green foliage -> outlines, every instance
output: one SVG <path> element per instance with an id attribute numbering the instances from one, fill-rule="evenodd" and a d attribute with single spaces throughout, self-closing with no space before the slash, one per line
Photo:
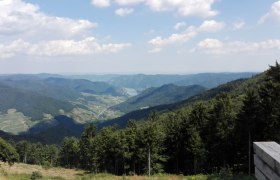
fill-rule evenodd
<path id="1" fill-rule="evenodd" d="M 218 96 L 217 97 L 214 102 L 213 108 L 211 112 L 211 119 L 216 121 L 211 122 L 213 123 L 214 133 L 215 136 L 220 139 L 223 140 L 227 139 L 229 137 L 233 131 L 235 127 L 235 113 L 234 111 L 232 102 L 229 96 L 228 95 L 223 93 Z"/>
<path id="2" fill-rule="evenodd" d="M 8 143 L 4 140 L 1 137 L 0 140 L 0 161 L 4 162 L 8 162 L 10 166 L 11 165 L 15 162 L 18 161 L 19 157 L 19 156 L 15 148 Z"/>
<path id="3" fill-rule="evenodd" d="M 95 162 L 95 153 L 93 149 L 95 148 L 94 145 L 94 138 L 96 135 L 96 128 L 93 124 L 89 124 L 85 129 L 81 136 L 79 143 L 80 153 L 80 162 L 82 167 L 86 169 L 93 170 L 96 168 L 92 168 L 92 166 Z"/>
<path id="4" fill-rule="evenodd" d="M 59 155 L 60 159 L 60 163 L 61 165 L 69 168 L 73 168 L 78 166 L 79 160 L 79 142 L 77 138 L 73 137 L 65 137 L 62 142 L 61 149 Z"/>
<path id="5" fill-rule="evenodd" d="M 44 178 L 43 177 L 42 173 L 38 171 L 34 171 L 34 173 L 33 171 L 30 179 L 32 180 L 36 180 Z"/>

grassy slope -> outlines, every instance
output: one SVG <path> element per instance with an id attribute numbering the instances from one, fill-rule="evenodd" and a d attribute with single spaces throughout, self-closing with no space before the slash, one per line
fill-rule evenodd
<path id="1" fill-rule="evenodd" d="M 6 164 L 0 163 L 0 180 L 29 180 L 31 176 L 32 172 L 37 171 L 43 175 L 43 179 L 48 180 L 87 180 L 95 179 L 106 180 L 115 180 L 115 179 L 119 180 L 123 179 L 134 180 L 188 180 L 226 180 L 224 179 L 233 180 L 253 180 L 256 178 L 245 176 L 240 175 L 226 178 L 213 175 L 203 175 L 191 176 L 173 175 L 161 174 L 155 175 L 151 177 L 141 176 L 116 176 L 108 174 L 90 174 L 82 170 L 67 169 L 61 168 L 52 168 L 46 169 L 40 166 L 36 165 L 16 164 L 10 167 Z"/>

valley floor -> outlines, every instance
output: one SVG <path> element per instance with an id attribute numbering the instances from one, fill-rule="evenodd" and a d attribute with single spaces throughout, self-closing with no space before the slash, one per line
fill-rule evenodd
<path id="1" fill-rule="evenodd" d="M 160 174 L 149 177 L 145 176 L 116 176 L 109 174 L 90 174 L 85 171 L 81 170 L 70 169 L 58 168 L 43 168 L 42 166 L 17 163 L 12 166 L 7 165 L 9 164 L 0 163 L 0 180 L 30 180 L 33 172 L 39 172 L 43 176 L 42 180 L 92 180 L 90 179 L 97 180 L 137 180 L 194 180 L 227 180 L 225 179 L 232 180 L 255 180 L 255 178 L 246 176 L 236 176 L 228 178 L 211 175 L 184 176 L 176 175 Z"/>

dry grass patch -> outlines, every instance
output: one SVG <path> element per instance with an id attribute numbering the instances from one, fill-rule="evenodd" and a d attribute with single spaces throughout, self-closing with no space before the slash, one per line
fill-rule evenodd
<path id="1" fill-rule="evenodd" d="M 28 175 L 30 179 L 31 174 L 36 171 L 40 172 L 43 176 L 44 177 L 59 177 L 62 179 L 72 180 L 76 179 L 80 176 L 84 174 L 85 172 L 81 170 L 68 169 L 60 168 L 52 168 L 46 169 L 41 166 L 37 165 L 30 165 L 19 163 L 14 164 L 13 166 L 8 166 L 10 165 L 6 164 L 1 163 L 0 166 L 1 171 L 0 172 L 2 172 L 2 175 L 0 179 L 4 178 L 3 173 L 5 173 L 8 175 Z"/>
<path id="2" fill-rule="evenodd" d="M 31 176 L 33 172 L 37 172 L 41 173 L 43 177 L 42 180 L 255 180 L 255 178 L 243 175 L 239 175 L 228 177 L 219 176 L 215 175 L 207 175 L 185 176 L 181 175 L 163 174 L 157 174 L 150 177 L 144 176 L 115 176 L 110 174 L 104 173 L 95 174 L 87 173 L 86 171 L 80 170 L 60 168 L 52 168 L 46 169 L 41 166 L 35 165 L 30 165 L 19 163 L 14 164 L 13 166 L 9 166 L 8 164 L 0 163 L 0 180 L 30 180 Z"/>

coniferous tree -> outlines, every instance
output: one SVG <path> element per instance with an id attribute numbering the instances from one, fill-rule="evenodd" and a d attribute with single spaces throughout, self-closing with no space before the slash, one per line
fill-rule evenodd
<path id="1" fill-rule="evenodd" d="M 158 113 L 152 113 L 148 118 L 147 122 L 143 124 L 141 131 L 139 133 L 140 143 L 143 147 L 138 147 L 143 149 L 143 154 L 142 158 L 146 156 L 147 161 L 146 171 L 149 176 L 153 173 L 162 172 L 163 170 L 163 164 L 166 160 L 166 159 L 162 153 L 164 149 L 163 144 L 164 138 L 163 127 L 159 124 L 157 124 L 158 117 Z"/>
<path id="2" fill-rule="evenodd" d="M 235 150 L 234 149 L 234 144 L 233 140 L 234 134 L 235 122 L 236 116 L 231 98 L 228 94 L 223 93 L 216 97 L 214 101 L 213 107 L 211 111 L 210 118 L 210 124 L 211 136 L 207 139 L 208 145 L 210 149 L 210 153 L 211 160 L 215 166 L 221 167 L 225 167 L 225 166 L 233 163 L 234 159 Z"/>
<path id="3" fill-rule="evenodd" d="M 94 162 L 95 158 L 94 143 L 94 139 L 96 135 L 96 129 L 95 125 L 91 124 L 87 126 L 82 134 L 79 142 L 80 154 L 80 162 L 83 168 L 88 169 L 94 170 L 93 167 L 96 167 L 92 164 L 96 163 Z"/>
<path id="4" fill-rule="evenodd" d="M 127 173 L 135 175 L 136 174 L 136 170 L 138 153 L 137 140 L 137 136 L 138 126 L 135 121 L 129 121 L 124 131 L 126 140 L 126 144 L 125 148 L 127 148 L 125 154 L 125 162 L 126 160 L 125 167 L 125 175 L 127 172 L 126 173 L 127 169 L 129 172 Z"/>
<path id="5" fill-rule="evenodd" d="M 29 142 L 25 141 L 21 141 L 17 143 L 16 146 L 17 151 L 19 154 L 19 156 L 20 162 L 24 163 L 28 163 L 29 155 L 31 150 L 31 146 Z"/>
<path id="6" fill-rule="evenodd" d="M 65 137 L 63 140 L 61 147 L 60 154 L 60 161 L 61 165 L 62 165 L 69 168 L 78 167 L 79 161 L 79 142 L 77 138 L 73 137 Z"/>
<path id="7" fill-rule="evenodd" d="M 164 143 L 164 144 L 167 148 L 165 149 L 165 153 L 168 157 L 168 159 L 166 165 L 166 169 L 168 172 L 175 173 L 180 174 L 178 173 L 183 173 L 184 169 L 185 169 L 185 165 L 183 160 L 185 159 L 184 154 L 184 137 L 183 135 L 184 133 L 182 125 L 183 117 L 182 113 L 172 113 L 168 115 L 168 119 L 165 123 L 165 129 L 166 137 Z"/>
<path id="8" fill-rule="evenodd" d="M 280 77 L 280 65 L 276 62 L 276 66 L 271 66 L 269 70 L 266 73 L 266 78 L 265 82 L 261 87 L 259 90 L 260 104 L 260 113 L 264 126 L 262 130 L 263 134 L 263 138 L 266 140 L 272 140 L 280 142 L 280 130 L 279 132 L 280 126 Z"/>
<path id="9" fill-rule="evenodd" d="M 243 105 L 239 114 L 238 115 L 236 127 L 236 139 L 235 141 L 238 147 L 236 149 L 237 151 L 236 156 L 239 161 L 238 164 L 243 164 L 239 162 L 247 162 L 249 163 L 244 163 L 245 167 L 249 168 L 248 169 L 248 174 L 251 174 L 252 165 L 252 150 L 253 152 L 252 146 L 252 142 L 257 140 L 259 141 L 261 140 L 263 135 L 261 130 L 264 126 L 263 122 L 261 122 L 260 115 L 259 97 L 258 96 L 255 90 L 249 90 L 246 94 L 245 98 L 243 101 Z"/>

